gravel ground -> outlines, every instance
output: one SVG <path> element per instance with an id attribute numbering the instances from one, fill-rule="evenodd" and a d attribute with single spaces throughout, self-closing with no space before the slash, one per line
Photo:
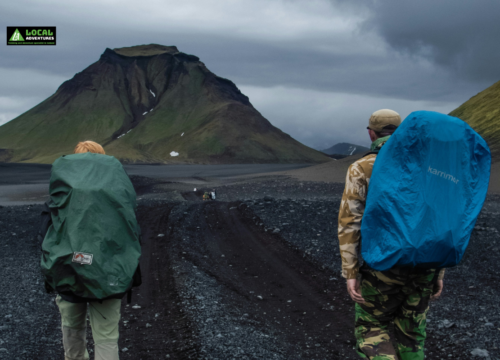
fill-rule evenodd
<path id="1" fill-rule="evenodd" d="M 264 176 L 234 185 L 224 185 L 216 187 L 218 200 L 223 201 L 234 201 L 248 199 L 263 199 L 266 195 L 275 199 L 314 200 L 340 200 L 344 189 L 344 185 L 339 183 L 313 182 L 301 182 L 285 176 Z M 211 189 L 207 187 L 207 191 Z"/>
<path id="2" fill-rule="evenodd" d="M 38 230 L 39 218 L 42 206 L 32 206 L 0 207 L 0 286 L 2 290 L 0 294 L 0 359 L 55 359 L 60 357 L 62 353 L 62 340 L 60 336 L 60 320 L 54 300 L 54 296 L 45 293 L 43 282 L 40 273 L 40 261 L 41 251 L 35 239 Z"/>
<path id="3" fill-rule="evenodd" d="M 181 193 L 170 183 L 161 183 L 162 188 L 168 187 L 169 193 L 153 192 L 157 183 L 135 179 L 140 205 L 139 222 L 151 240 L 145 245 L 150 256 L 144 259 L 148 264 L 148 280 L 139 291 L 134 292 L 133 305 L 123 304 L 120 345 L 122 359 L 230 359 L 234 358 L 249 359 L 354 359 L 352 326 L 346 325 L 339 334 L 332 327 L 317 329 L 318 333 L 311 333 L 314 327 L 305 328 L 296 340 L 290 337 L 291 332 L 283 331 L 285 323 L 276 323 L 276 306 L 241 294 L 241 290 L 226 268 L 216 272 L 209 271 L 217 265 L 201 250 L 195 217 L 189 221 L 189 216 L 204 214 L 210 219 L 210 203 L 198 209 L 193 201 L 181 201 Z M 353 303 L 345 297 L 344 282 L 339 276 L 340 268 L 336 232 L 339 203 L 343 188 L 342 184 L 310 183 L 284 178 L 265 177 L 243 184 L 218 186 L 218 215 L 239 211 L 239 217 L 253 233 L 261 232 L 267 241 L 282 242 L 305 261 L 300 265 L 315 270 L 318 277 L 327 276 L 332 292 L 329 296 L 342 302 L 334 312 L 325 312 L 323 316 L 339 313 L 353 320 Z M 500 271 L 500 196 L 489 196 L 474 230 L 469 247 L 460 266 L 447 270 L 443 297 L 431 305 L 428 328 L 427 359 L 481 359 L 500 360 L 500 310 L 498 306 Z M 0 359 L 31 359 L 52 360 L 62 357 L 59 314 L 53 300 L 55 296 L 45 293 L 39 269 L 40 250 L 35 240 L 41 206 L 0 207 L 0 267 Z M 310 351 L 324 332 L 341 345 L 327 354 L 327 345 L 322 343 L 326 351 Z M 162 251 L 170 254 L 165 262 L 156 262 L 153 255 Z M 137 303 L 142 309 L 130 309 Z M 290 311 L 291 325 L 295 313 Z M 155 198 L 165 199 L 159 203 Z"/>

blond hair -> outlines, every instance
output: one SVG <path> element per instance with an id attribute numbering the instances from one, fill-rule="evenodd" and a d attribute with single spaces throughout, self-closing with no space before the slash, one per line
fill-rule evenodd
<path id="1" fill-rule="evenodd" d="M 82 141 L 84 142 L 79 142 L 76 146 L 74 152 L 75 154 L 88 152 L 100 154 L 105 154 L 103 147 L 99 144 L 93 141 Z"/>

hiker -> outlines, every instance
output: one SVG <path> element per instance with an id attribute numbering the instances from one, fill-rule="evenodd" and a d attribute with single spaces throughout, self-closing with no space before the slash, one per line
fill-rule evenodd
<path id="1" fill-rule="evenodd" d="M 203 201 L 207 201 L 210 200 L 210 196 L 208 192 L 205 192 L 203 196 Z"/>
<path id="2" fill-rule="evenodd" d="M 95 346 L 95 360 L 119 360 L 118 343 L 121 300 L 126 293 L 130 296 L 131 287 L 140 285 L 140 270 L 138 264 L 141 251 L 139 240 L 140 232 L 135 215 L 136 195 L 133 187 L 119 160 L 107 155 L 101 145 L 91 141 L 79 142 L 73 154 L 61 157 L 53 163 L 50 185 L 50 198 L 42 215 L 42 226 L 38 239 L 42 242 L 42 271 L 47 292 L 57 292 L 55 301 L 61 314 L 63 342 L 66 360 L 89 360 L 86 337 L 87 317 L 88 312 Z"/>
<path id="3" fill-rule="evenodd" d="M 345 187 L 338 216 L 338 234 L 342 264 L 342 276 L 347 279 L 347 290 L 355 305 L 355 323 L 356 349 L 361 358 L 392 360 L 424 360 L 425 321 L 430 299 L 436 299 L 442 294 L 444 269 L 437 274 L 435 269 L 428 269 L 396 266 L 386 271 L 377 271 L 371 268 L 365 263 L 360 267 L 361 260 L 358 255 L 361 238 L 361 223 L 365 209 L 372 170 L 379 151 L 402 122 L 400 115 L 393 110 L 383 109 L 373 113 L 369 120 L 368 132 L 372 143 L 370 153 L 353 163 L 348 169 Z M 394 323 L 396 349 L 394 348 L 388 329 L 390 322 Z"/>
<path id="4" fill-rule="evenodd" d="M 211 193 L 211 198 L 212 200 L 216 200 L 216 191 L 214 188 Z"/>

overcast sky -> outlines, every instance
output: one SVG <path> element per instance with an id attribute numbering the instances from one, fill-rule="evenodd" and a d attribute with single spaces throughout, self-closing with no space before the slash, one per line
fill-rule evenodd
<path id="1" fill-rule="evenodd" d="M 215 74 L 232 80 L 270 122 L 306 145 L 322 149 L 343 141 L 368 146 L 367 120 L 372 112 L 381 108 L 392 108 L 405 117 L 414 110 L 432 110 L 447 113 L 482 90 L 500 80 L 500 48 L 498 44 L 500 4 L 499 0 L 426 0 L 412 1 L 390 0 L 224 0 L 142 1 L 118 0 L 62 1 L 19 0 L 2 2 L 0 6 L 1 36 L 6 39 L 6 26 L 57 26 L 57 46 L 7 46 L 5 41 L 0 44 L 0 124 L 11 120 L 54 93 L 60 84 L 98 59 L 105 49 L 151 43 L 177 46 L 180 51 L 198 56 Z"/>

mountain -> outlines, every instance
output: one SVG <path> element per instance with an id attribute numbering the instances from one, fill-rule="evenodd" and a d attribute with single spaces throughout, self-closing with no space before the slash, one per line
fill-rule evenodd
<path id="1" fill-rule="evenodd" d="M 107 153 L 129 163 L 319 163 L 331 160 L 325 155 L 300 143 L 270 124 L 251 104 L 248 99 L 231 81 L 217 76 L 208 70 L 198 57 L 180 52 L 176 47 L 152 44 L 124 48 L 106 49 L 99 60 L 61 85 L 53 95 L 18 117 L 0 127 L 0 161 L 17 162 L 51 163 L 58 157 L 72 152 L 77 142 L 90 139 L 102 144 Z"/>
<path id="2" fill-rule="evenodd" d="M 368 152 L 370 149 L 366 147 L 361 146 L 348 143 L 339 143 L 325 150 L 322 150 L 323 153 L 330 155 L 338 155 L 349 156 Z"/>
<path id="3" fill-rule="evenodd" d="M 465 121 L 486 140 L 492 153 L 492 161 L 497 163 L 500 159 L 500 81 L 493 85 L 473 97 L 451 112 L 450 115 L 457 117 Z"/>

